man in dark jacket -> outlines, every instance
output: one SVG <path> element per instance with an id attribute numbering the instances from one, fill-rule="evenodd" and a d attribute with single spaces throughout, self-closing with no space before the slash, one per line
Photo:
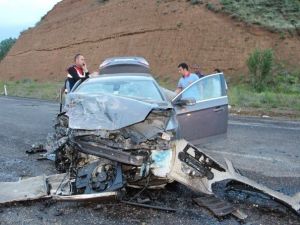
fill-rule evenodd
<path id="1" fill-rule="evenodd" d="M 201 78 L 205 76 L 201 71 L 200 66 L 197 64 L 193 64 L 191 67 L 192 71 L 197 75 L 198 75 L 199 78 Z"/>
<path id="2" fill-rule="evenodd" d="M 84 80 L 88 78 L 89 78 L 89 73 L 85 61 L 84 57 L 80 54 L 76 54 L 74 58 L 75 65 L 73 65 L 67 69 L 68 74 L 67 75 L 68 78 L 67 78 L 65 86 L 66 90 L 66 92 L 69 92 L 73 87 L 78 80 Z"/>

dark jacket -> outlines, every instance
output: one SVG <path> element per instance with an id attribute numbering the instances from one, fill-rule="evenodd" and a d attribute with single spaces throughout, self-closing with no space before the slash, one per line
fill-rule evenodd
<path id="1" fill-rule="evenodd" d="M 70 91 L 78 80 L 83 80 L 83 81 L 89 78 L 89 72 L 83 72 L 81 68 L 76 67 L 76 65 L 73 65 L 67 69 L 68 75 L 67 75 L 68 77 L 66 83 L 68 83 L 68 87 L 66 84 L 66 88 Z"/>

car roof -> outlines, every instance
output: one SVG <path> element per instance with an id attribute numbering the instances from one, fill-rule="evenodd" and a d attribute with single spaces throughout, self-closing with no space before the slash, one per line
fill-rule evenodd
<path id="1" fill-rule="evenodd" d="M 113 78 L 122 77 L 122 79 L 129 79 L 146 80 L 153 80 L 155 81 L 154 77 L 150 74 L 146 73 L 117 73 L 112 75 L 110 74 L 103 74 L 99 76 L 96 77 L 92 77 L 85 81 L 86 82 L 92 82 L 103 79 L 104 78 Z"/>
<path id="2" fill-rule="evenodd" d="M 142 57 L 128 56 L 124 57 L 115 57 L 109 58 L 105 60 L 100 64 L 99 69 L 99 74 L 106 74 L 127 73 L 150 73 L 149 63 Z"/>
<path id="3" fill-rule="evenodd" d="M 99 69 L 104 68 L 108 66 L 115 65 L 125 65 L 123 64 L 132 65 L 139 65 L 150 68 L 149 67 L 149 63 L 142 57 L 130 56 L 126 56 L 122 57 L 114 57 L 108 58 L 101 63 L 99 67 Z"/>

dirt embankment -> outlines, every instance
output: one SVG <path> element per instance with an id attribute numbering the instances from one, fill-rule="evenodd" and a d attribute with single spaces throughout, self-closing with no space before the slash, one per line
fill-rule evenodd
<path id="1" fill-rule="evenodd" d="M 204 72 L 209 73 L 215 68 L 221 68 L 228 74 L 237 74 L 246 70 L 245 61 L 249 53 L 256 47 L 265 48 L 273 48 L 277 58 L 283 60 L 291 65 L 297 65 L 300 60 L 300 36 L 289 37 L 284 39 L 277 34 L 233 20 L 227 15 L 211 12 L 203 5 L 192 5 L 185 0 L 172 1 L 168 0 L 155 1 L 143 0 L 130 0 L 126 1 L 112 0 L 101 4 L 95 0 L 88 1 L 84 0 L 64 0 L 55 6 L 35 28 L 30 29 L 22 34 L 7 56 L 0 64 L 0 80 L 30 78 L 40 80 L 63 80 L 66 75 L 65 68 L 72 63 L 72 57 L 79 52 L 85 55 L 90 71 L 97 70 L 99 63 L 107 57 L 125 55 L 136 55 L 145 57 L 150 63 L 154 74 L 165 77 L 165 81 L 173 81 L 178 79 L 177 68 L 178 63 L 185 61 L 189 63 L 197 63 L 201 65 Z"/>

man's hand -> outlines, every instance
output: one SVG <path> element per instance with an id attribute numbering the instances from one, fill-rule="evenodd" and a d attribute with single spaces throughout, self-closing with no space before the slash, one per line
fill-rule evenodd
<path id="1" fill-rule="evenodd" d="M 84 73 L 88 72 L 87 65 L 84 63 L 82 66 L 83 72 L 86 72 Z"/>
<path id="2" fill-rule="evenodd" d="M 99 72 L 97 71 L 92 72 L 94 73 L 89 74 L 89 77 L 95 77 L 99 76 Z"/>
<path id="3" fill-rule="evenodd" d="M 177 87 L 176 91 L 175 89 L 176 94 L 179 94 L 182 90 L 182 88 L 178 87 Z"/>

